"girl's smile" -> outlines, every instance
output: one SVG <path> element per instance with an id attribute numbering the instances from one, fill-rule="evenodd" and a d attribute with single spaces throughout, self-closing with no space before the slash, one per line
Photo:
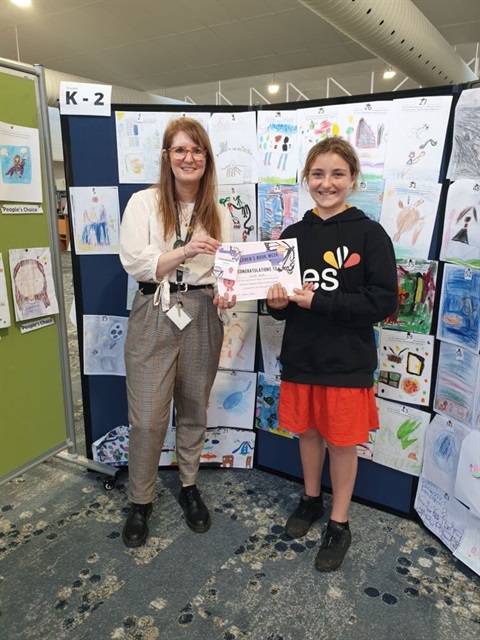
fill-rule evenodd
<path id="1" fill-rule="evenodd" d="M 332 152 L 327 152 L 317 156 L 313 162 L 307 179 L 307 183 L 309 190 L 311 196 L 315 202 L 317 211 L 322 219 L 327 219 L 345 210 L 346 206 L 346 198 L 349 191 L 354 185 L 356 176 L 352 175 L 349 165 L 340 155 Z"/>

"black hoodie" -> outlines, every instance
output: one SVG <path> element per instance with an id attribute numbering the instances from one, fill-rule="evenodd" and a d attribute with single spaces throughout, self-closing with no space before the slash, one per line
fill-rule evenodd
<path id="1" fill-rule="evenodd" d="M 269 313 L 277 319 L 287 319 L 280 358 L 282 365 L 282 380 L 300 383 L 344 387 L 370 388 L 373 384 L 373 375 L 377 362 L 373 325 L 396 311 L 398 302 L 398 290 L 394 250 L 391 240 L 381 225 L 370 219 L 359 209 L 352 207 L 324 221 L 311 210 L 307 211 L 302 220 L 286 228 L 280 238 L 297 238 L 302 282 L 313 282 L 315 286 L 311 309 L 304 309 L 292 302 L 283 310 L 269 309 Z"/>

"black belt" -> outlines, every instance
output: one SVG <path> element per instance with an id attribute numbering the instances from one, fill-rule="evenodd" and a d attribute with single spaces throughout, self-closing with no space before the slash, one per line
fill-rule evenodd
<path id="1" fill-rule="evenodd" d="M 189 290 L 205 289 L 209 289 L 214 286 L 209 284 L 201 285 L 191 285 L 182 282 L 178 284 L 176 283 L 169 283 L 170 292 L 185 292 Z M 149 283 L 139 282 L 138 287 L 144 295 L 153 295 L 157 288 L 158 284 L 154 283 Z"/>

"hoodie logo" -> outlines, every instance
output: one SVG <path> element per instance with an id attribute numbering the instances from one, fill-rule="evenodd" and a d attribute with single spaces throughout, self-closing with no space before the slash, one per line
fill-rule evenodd
<path id="1" fill-rule="evenodd" d="M 306 269 L 303 275 L 303 282 L 314 282 L 315 291 L 319 286 L 326 291 L 333 291 L 339 287 L 338 277 L 338 271 L 342 268 L 346 269 L 358 265 L 361 261 L 361 256 L 357 253 L 350 253 L 348 247 L 345 246 L 336 248 L 335 252 L 330 250 L 326 251 L 323 256 L 324 261 L 330 266 L 323 270 L 320 275 L 316 269 Z"/>

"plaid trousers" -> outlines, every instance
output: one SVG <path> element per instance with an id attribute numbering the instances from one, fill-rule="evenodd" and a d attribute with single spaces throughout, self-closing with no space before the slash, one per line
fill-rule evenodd
<path id="1" fill-rule="evenodd" d="M 181 331 L 166 315 L 159 306 L 153 306 L 153 295 L 136 294 L 129 319 L 125 350 L 128 415 L 131 428 L 129 442 L 129 470 L 128 495 L 131 502 L 143 504 L 153 501 L 156 494 L 156 483 L 160 456 L 169 421 L 172 396 L 176 411 L 176 449 L 180 478 L 183 484 L 195 484 L 206 430 L 206 411 L 210 393 L 216 375 L 223 338 L 223 325 L 212 302 L 213 289 L 199 289 L 180 294 L 184 309 L 193 320 Z M 176 294 L 171 295 L 171 307 L 177 303 Z"/>

